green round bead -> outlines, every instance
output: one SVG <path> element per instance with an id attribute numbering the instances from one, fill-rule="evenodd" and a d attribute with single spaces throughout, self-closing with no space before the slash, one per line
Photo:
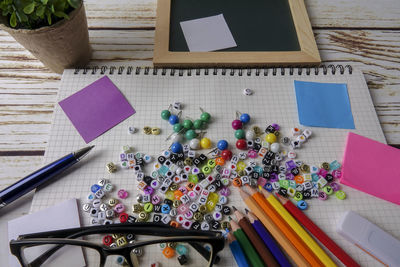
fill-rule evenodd
<path id="1" fill-rule="evenodd" d="M 193 125 L 193 122 L 191 120 L 187 119 L 185 121 L 184 119 L 183 126 L 185 129 L 192 129 Z"/>
<path id="2" fill-rule="evenodd" d="M 166 110 L 163 110 L 161 113 L 161 118 L 165 120 L 168 120 L 171 114 L 170 111 Z"/>
<path id="3" fill-rule="evenodd" d="M 181 131 L 183 129 L 183 125 L 179 123 L 177 123 L 173 125 L 173 131 L 177 133 Z"/>
<path id="4" fill-rule="evenodd" d="M 204 122 L 208 122 L 210 120 L 211 116 L 209 113 L 205 112 L 203 112 L 200 117 L 200 119 Z"/>
<path id="5" fill-rule="evenodd" d="M 185 136 L 187 140 L 191 140 L 197 136 L 196 132 L 193 130 L 188 130 L 185 134 Z"/>
<path id="6" fill-rule="evenodd" d="M 203 127 L 203 121 L 200 119 L 196 120 L 195 120 L 193 125 L 195 129 L 202 129 Z"/>
<path id="7" fill-rule="evenodd" d="M 239 129 L 235 131 L 235 137 L 238 139 L 244 139 L 245 137 L 245 131 L 243 129 Z"/>

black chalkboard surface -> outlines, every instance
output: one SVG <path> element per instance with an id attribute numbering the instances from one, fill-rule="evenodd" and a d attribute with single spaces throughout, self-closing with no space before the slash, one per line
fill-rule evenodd
<path id="1" fill-rule="evenodd" d="M 288 0 L 188 0 L 172 0 L 170 14 L 170 28 L 169 51 L 189 51 L 179 22 L 222 14 L 224 17 L 236 42 L 237 47 L 221 50 L 218 51 L 300 51 L 300 47 Z"/>
<path id="2" fill-rule="evenodd" d="M 321 61 L 304 2 L 303 0 L 166 0 L 158 0 L 157 7 L 156 29 L 153 62 L 156 67 L 213 67 L 217 66 L 228 67 L 239 67 L 304 65 L 317 65 Z M 203 18 L 222 14 L 236 42 L 237 47 L 209 52 L 189 52 L 180 23 L 189 20 Z"/>

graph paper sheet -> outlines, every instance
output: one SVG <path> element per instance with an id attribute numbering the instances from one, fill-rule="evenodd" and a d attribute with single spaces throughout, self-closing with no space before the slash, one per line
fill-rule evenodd
<path id="1" fill-rule="evenodd" d="M 33 201 L 31 211 L 36 211 L 70 198 L 80 199 L 81 204 L 85 203 L 84 199 L 89 194 L 91 185 L 103 178 L 110 180 L 117 189 L 126 189 L 131 195 L 123 201 L 131 215 L 131 204 L 136 203 L 135 196 L 138 192 L 136 180 L 132 170 L 120 169 L 110 175 L 104 166 L 111 161 L 118 164 L 123 145 L 130 145 L 134 151 L 156 156 L 171 144 L 165 140 L 172 132 L 172 127 L 168 122 L 161 119 L 160 113 L 172 103 L 181 102 L 183 106 L 182 118 L 199 119 L 201 112 L 200 107 L 211 114 L 212 118 L 205 131 L 215 147 L 218 140 L 224 139 L 228 141 L 231 149 L 236 153 L 234 131 L 230 125 L 237 112 L 248 113 L 251 117 L 250 124 L 245 126 L 245 131 L 255 125 L 263 129 L 269 124 L 278 123 L 281 127 L 281 136 L 290 136 L 290 129 L 294 127 L 306 128 L 299 126 L 293 80 L 339 83 L 347 84 L 356 129 L 353 132 L 384 143 L 385 139 L 381 128 L 366 84 L 362 73 L 355 69 L 351 75 L 346 69 L 345 74 L 322 74 L 322 68 L 317 76 L 312 70 L 310 75 L 298 75 L 297 69 L 291 76 L 287 68 L 283 76 L 279 69 L 275 76 L 270 69 L 265 77 L 264 69 L 257 75 L 256 70 L 244 71 L 240 77 L 238 69 L 231 74 L 229 70 L 224 76 L 220 68 L 215 76 L 212 69 L 206 74 L 202 69 L 198 76 L 194 70 L 189 77 L 187 70 L 171 75 L 171 70 L 166 70 L 163 76 L 160 69 L 155 76 L 152 69 L 145 76 L 143 68 L 140 73 L 106 74 L 121 91 L 136 110 L 135 114 L 90 143 L 96 146 L 85 159 L 66 172 L 64 176 L 36 192 Z M 342 201 L 331 196 L 327 201 L 312 199 L 308 201 L 309 207 L 305 213 L 362 266 L 375 266 L 380 265 L 376 260 L 342 238 L 335 231 L 336 224 L 344 211 L 352 210 L 363 216 L 397 238 L 400 238 L 400 207 L 348 187 L 342 186 L 348 198 Z M 313 131 L 313 136 L 296 152 L 299 160 L 311 165 L 337 160 L 341 163 L 346 136 L 349 130 L 307 127 Z M 87 145 L 57 104 L 55 111 L 52 129 L 48 146 L 45 155 L 45 164 L 50 162 Z M 94 75 L 90 70 L 86 75 L 81 72 L 74 74 L 74 70 L 66 70 L 63 75 L 59 96 L 59 100 L 63 99 L 103 76 L 97 71 Z M 222 259 L 218 266 L 236 266 L 227 245 L 220 255 Z M 229 197 L 228 205 L 235 205 L 239 210 L 244 211 L 244 204 L 232 186 L 232 193 Z M 142 132 L 143 126 L 158 127 L 162 130 L 160 135 L 146 135 Z M 151 259 L 151 253 L 145 252 L 141 266 L 148 266 Z M 89 215 L 81 211 L 81 218 L 83 225 L 89 225 Z M 139 131 L 133 135 L 128 133 L 128 126 L 135 126 Z M 243 94 L 244 88 L 250 88 L 255 93 L 249 97 Z M 174 266 L 177 262 L 165 260 L 161 266 Z M 115 190 L 108 197 L 117 197 Z M 209 151 L 197 151 L 205 154 Z M 261 158 L 255 160 L 261 164 Z M 157 249 L 156 253 L 162 252 Z"/>

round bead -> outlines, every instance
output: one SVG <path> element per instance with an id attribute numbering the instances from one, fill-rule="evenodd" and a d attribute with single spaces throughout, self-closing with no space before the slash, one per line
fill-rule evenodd
<path id="1" fill-rule="evenodd" d="M 253 94 L 253 90 L 249 89 L 251 88 L 247 88 L 243 90 L 243 94 L 247 96 L 248 96 Z"/>
<path id="2" fill-rule="evenodd" d="M 338 199 L 343 200 L 346 198 L 346 195 L 344 191 L 340 190 L 339 190 L 335 192 L 335 195 Z"/>
<path id="3" fill-rule="evenodd" d="M 221 152 L 221 157 L 226 161 L 230 160 L 232 157 L 232 152 L 229 150 L 226 149 Z"/>
<path id="4" fill-rule="evenodd" d="M 223 150 L 227 149 L 228 145 L 228 142 L 225 140 L 220 140 L 219 142 L 218 140 L 217 147 L 218 149 L 222 151 Z"/>
<path id="5" fill-rule="evenodd" d="M 177 142 L 181 143 L 182 141 L 182 137 L 181 135 L 177 133 L 173 133 L 170 137 L 170 139 L 173 143 Z"/>
<path id="6" fill-rule="evenodd" d="M 270 125 L 276 130 L 274 131 L 279 131 L 280 127 L 278 124 L 274 123 Z"/>
<path id="7" fill-rule="evenodd" d="M 277 138 L 275 134 L 271 133 L 267 134 L 265 137 L 265 141 L 266 141 L 271 144 L 276 142 Z"/>
<path id="8" fill-rule="evenodd" d="M 129 195 L 127 191 L 123 189 L 120 189 L 117 194 L 119 198 L 124 199 L 126 199 L 128 196 Z"/>
<path id="9" fill-rule="evenodd" d="M 193 130 L 188 130 L 185 134 L 185 136 L 187 140 L 191 140 L 197 136 L 197 133 Z"/>
<path id="10" fill-rule="evenodd" d="M 173 125 L 173 131 L 176 133 L 180 132 L 183 128 L 183 125 L 179 123 L 177 123 Z"/>
<path id="11" fill-rule="evenodd" d="M 187 119 L 185 121 L 184 119 L 183 126 L 185 129 L 192 129 L 193 125 L 193 122 L 191 120 Z"/>
<path id="12" fill-rule="evenodd" d="M 241 113 L 240 120 L 243 124 L 249 123 L 248 122 L 250 121 L 250 117 L 249 114 L 245 113 L 243 113 L 242 115 Z"/>
<path id="13" fill-rule="evenodd" d="M 203 124 L 204 122 L 200 119 L 196 120 L 195 120 L 193 124 L 193 127 L 196 129 L 201 129 L 203 128 Z"/>
<path id="14" fill-rule="evenodd" d="M 328 196 L 327 195 L 324 191 L 320 191 L 318 195 L 318 199 L 321 200 L 326 200 Z"/>
<path id="15" fill-rule="evenodd" d="M 307 204 L 304 200 L 301 200 L 297 202 L 297 207 L 302 210 L 303 210 L 307 209 L 308 205 Z"/>
<path id="16" fill-rule="evenodd" d="M 151 134 L 154 135 L 158 135 L 162 132 L 161 131 L 159 128 L 155 127 L 151 129 Z"/>
<path id="17" fill-rule="evenodd" d="M 204 149 L 207 149 L 211 147 L 211 141 L 210 139 L 205 137 L 206 138 L 202 138 L 200 142 L 200 146 Z"/>
<path id="18" fill-rule="evenodd" d="M 245 139 L 239 139 L 238 141 L 237 139 L 236 146 L 237 148 L 241 150 L 245 150 L 247 147 L 247 143 Z"/>
<path id="19" fill-rule="evenodd" d="M 170 111 L 166 110 L 163 110 L 161 113 L 161 118 L 165 120 L 169 120 L 169 118 L 171 115 Z"/>
<path id="20" fill-rule="evenodd" d="M 280 147 L 279 143 L 272 143 L 270 147 L 270 150 L 275 153 L 279 152 L 280 148 Z"/>
<path id="21" fill-rule="evenodd" d="M 174 153 L 180 153 L 182 150 L 182 145 L 178 142 L 176 142 L 172 144 L 171 147 L 171 151 Z"/>
<path id="22" fill-rule="evenodd" d="M 168 122 L 172 125 L 176 125 L 174 124 L 179 123 L 179 117 L 176 115 L 171 115 L 168 120 L 170 121 Z"/>
<path id="23" fill-rule="evenodd" d="M 244 139 L 245 137 L 245 131 L 243 129 L 239 129 L 235 131 L 235 137 L 238 139 Z"/>
<path id="24" fill-rule="evenodd" d="M 254 131 L 250 130 L 247 131 L 245 136 L 247 140 L 254 140 L 255 136 L 255 135 Z"/>
<path id="25" fill-rule="evenodd" d="M 203 112 L 200 117 L 200 119 L 204 122 L 208 122 L 210 120 L 211 116 L 209 113 L 205 112 Z"/>
<path id="26" fill-rule="evenodd" d="M 239 120 L 233 120 L 232 123 L 232 128 L 235 130 L 241 129 L 242 127 L 242 122 Z"/>
<path id="27" fill-rule="evenodd" d="M 192 139 L 189 144 L 190 148 L 196 150 L 200 148 L 200 143 L 199 139 Z"/>

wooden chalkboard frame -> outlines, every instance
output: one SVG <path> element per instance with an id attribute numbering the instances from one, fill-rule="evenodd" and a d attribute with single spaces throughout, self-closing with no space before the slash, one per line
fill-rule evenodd
<path id="1" fill-rule="evenodd" d="M 171 0 L 158 0 L 157 5 L 157 12 L 153 63 L 155 67 L 245 67 L 270 66 L 305 65 L 318 65 L 321 61 L 319 53 L 314 37 L 305 5 L 303 0 L 288 0 L 300 47 L 300 51 L 254 51 L 238 52 L 234 51 L 226 52 L 222 51 L 208 52 L 181 52 L 169 51 L 170 21 Z"/>

